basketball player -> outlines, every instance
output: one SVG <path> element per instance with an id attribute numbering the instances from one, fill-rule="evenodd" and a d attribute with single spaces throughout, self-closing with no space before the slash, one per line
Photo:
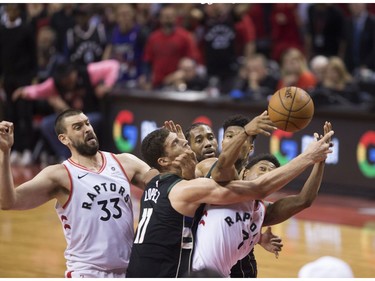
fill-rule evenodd
<path id="1" fill-rule="evenodd" d="M 334 134 L 333 130 L 326 134 L 320 141 L 312 142 L 304 152 L 282 167 L 255 179 L 251 181 L 245 181 L 241 180 L 231 181 L 224 185 L 220 185 L 210 178 L 198 178 L 191 180 L 182 180 L 181 171 L 173 163 L 177 158 L 184 154 L 190 155 L 191 159 L 195 160 L 195 155 L 187 143 L 186 139 L 178 138 L 176 134 L 163 128 L 151 132 L 142 142 L 142 154 L 149 166 L 159 170 L 160 174 L 154 177 L 147 185 L 141 199 L 140 217 L 135 237 L 127 273 L 127 277 L 172 277 L 183 276 L 186 272 L 180 272 L 180 267 L 187 268 L 180 264 L 180 254 L 183 243 L 182 239 L 184 227 L 184 216 L 193 217 L 199 206 L 203 203 L 222 205 L 248 201 L 263 198 L 278 190 L 301 173 L 309 166 L 317 162 L 323 161 L 331 151 L 326 141 Z"/>
<path id="2" fill-rule="evenodd" d="M 265 111 L 260 116 L 258 116 L 248 123 L 249 119 L 243 116 L 239 115 L 228 118 L 223 124 L 224 130 L 224 138 L 222 144 L 223 150 L 219 157 L 219 160 L 212 158 L 208 160 L 205 160 L 198 164 L 199 168 L 197 168 L 200 172 L 212 174 L 212 178 L 219 182 L 228 180 L 232 177 L 237 179 L 247 160 L 250 154 L 253 150 L 253 144 L 256 134 L 247 138 L 244 136 L 248 130 L 247 134 L 252 135 L 250 132 L 256 131 L 261 132 L 260 128 L 265 128 L 263 124 L 267 124 L 269 119 Z M 232 267 L 230 274 L 231 277 L 257 277 L 257 265 L 252 246 L 250 253 Z M 264 243 L 262 239 L 260 244 L 265 248 L 268 247 L 269 243 Z M 210 162 L 212 168 L 209 169 L 210 165 L 206 165 Z"/>
<path id="3" fill-rule="evenodd" d="M 195 152 L 198 163 L 207 158 L 217 157 L 217 153 L 218 145 L 217 140 L 213 131 L 211 127 L 204 123 L 193 123 L 191 127 L 187 129 L 185 133 L 185 137 L 189 144 L 192 150 Z M 178 128 L 179 124 L 176 124 L 176 128 Z M 172 128 L 171 131 L 175 131 Z M 171 120 L 172 124 L 173 127 L 173 123 Z"/>
<path id="4" fill-rule="evenodd" d="M 185 131 L 185 136 L 191 148 L 196 154 L 198 162 L 195 173 L 196 177 L 210 177 L 212 169 L 217 161 L 217 140 L 211 128 L 207 124 L 201 123 L 195 123 Z M 249 129 L 250 135 L 254 134 L 254 137 L 250 137 L 245 141 L 240 150 L 240 154 L 236 163 L 240 171 L 247 160 L 252 151 L 255 135 L 262 130 L 266 131 L 274 129 L 271 125 L 265 112 L 254 118 Z M 253 250 L 244 261 L 240 261 L 233 269 L 233 277 L 248 277 L 252 276 L 256 277 L 256 262 Z M 224 137 L 231 140 L 236 131 L 236 127 L 240 127 L 239 129 L 243 130 L 243 127 L 249 123 L 250 119 L 242 115 L 239 115 L 228 118 L 224 123 Z M 197 225 L 193 225 L 194 222 L 191 218 L 185 217 L 185 228 L 183 240 L 187 241 L 193 241 Z M 282 240 L 271 233 L 270 229 L 259 244 L 265 249 L 268 250 L 275 239 Z M 164 125 L 171 131 L 178 133 L 182 132 L 181 126 L 171 121 L 166 121 Z M 181 253 L 182 259 L 189 259 L 192 246 L 189 250 L 189 256 L 186 257 L 186 250 L 184 247 Z M 198 222 L 202 214 L 197 213 Z M 191 246 L 191 243 L 185 246 Z M 227 126 L 229 129 L 227 133 Z M 251 274 L 248 273 L 250 270 Z"/>
<path id="5" fill-rule="evenodd" d="M 71 150 L 71 157 L 63 163 L 46 167 L 37 176 L 15 188 L 13 181 L 9 159 L 10 152 L 14 141 L 13 133 L 14 129 L 12 122 L 0 121 L 0 207 L 4 210 L 25 210 L 37 207 L 52 199 L 57 199 L 56 210 L 62 225 L 67 245 L 65 256 L 67 263 L 66 277 L 124 277 L 128 265 L 134 234 L 132 203 L 130 193 L 130 183 L 144 189 L 145 183 L 151 179 L 146 176 L 150 173 L 150 167 L 145 163 L 133 155 L 125 153 L 116 155 L 98 150 L 99 144 L 95 133 L 86 115 L 80 111 L 70 109 L 61 113 L 57 118 L 55 124 L 55 130 L 60 141 Z"/>
<path id="6" fill-rule="evenodd" d="M 224 136 L 222 143 L 223 150 L 218 158 L 213 158 L 202 161 L 197 165 L 196 174 L 202 174 L 206 176 L 212 176 L 213 179 L 219 182 L 227 181 L 231 179 L 239 179 L 239 176 L 254 149 L 254 142 L 257 134 L 260 133 L 270 137 L 270 132 L 275 129 L 265 110 L 261 115 L 257 116 L 250 121 L 248 117 L 241 115 L 231 116 L 223 122 Z M 231 271 L 231 277 L 235 278 L 250 277 L 257 278 L 257 265 L 253 247 L 248 255 L 234 265 Z M 269 244 L 273 241 L 267 241 L 263 238 L 259 243 L 264 249 L 269 249 Z M 272 233 L 263 237 L 276 238 Z"/>
<path id="7" fill-rule="evenodd" d="M 211 172 L 217 161 L 216 155 L 217 153 L 217 140 L 210 126 L 203 123 L 194 123 L 191 127 L 186 130 L 184 136 L 187 140 L 192 150 L 197 155 L 198 164 L 195 173 L 197 178 L 204 176 L 210 178 Z M 259 116 L 255 117 L 249 125 L 249 134 L 254 136 L 249 137 L 242 146 L 236 162 L 236 166 L 240 171 L 247 161 L 249 155 L 253 150 L 253 142 L 257 133 L 262 130 L 267 131 L 274 129 L 269 121 L 267 114 L 264 112 Z M 241 115 L 237 115 L 229 118 L 224 122 L 224 133 L 225 139 L 232 140 L 238 130 L 243 130 L 243 127 L 249 123 L 250 119 Z M 252 251 L 244 262 L 239 261 L 239 265 L 235 267 L 233 271 L 234 277 L 247 277 L 252 276 L 256 277 L 256 262 Z M 193 241 L 195 232 L 197 225 L 193 225 L 193 219 L 185 216 L 185 229 L 183 239 L 186 241 Z M 267 250 L 268 250 L 275 239 L 282 240 L 270 231 L 262 237 L 270 239 L 262 239 L 260 245 Z M 182 129 L 180 125 L 176 124 L 172 121 L 167 121 L 163 124 L 169 131 L 176 132 L 178 135 L 182 133 Z M 186 250 L 184 247 L 181 253 L 182 259 L 185 259 Z M 197 213 L 198 221 L 202 215 Z M 228 150 L 229 145 L 224 147 L 224 150 Z M 252 275 L 248 274 L 248 270 L 252 272 Z M 218 158 L 225 156 L 225 151 L 224 154 Z M 189 247 L 189 256 L 191 251 Z M 250 260 L 251 265 L 248 264 Z M 198 159 L 201 159 L 201 163 Z M 186 245 L 192 245 L 192 243 Z M 204 163 L 204 165 L 199 164 Z"/>
<path id="8" fill-rule="evenodd" d="M 259 200 L 234 204 L 229 206 L 206 205 L 202 218 L 198 226 L 192 266 L 194 270 L 200 270 L 204 268 L 214 270 L 219 273 L 222 277 L 229 277 L 233 266 L 240 260 L 248 256 L 256 243 L 259 243 L 263 236 L 260 231 L 262 226 L 273 225 L 284 221 L 297 213 L 310 206 L 316 197 L 321 184 L 324 168 L 324 161 L 315 164 L 313 170 L 299 194 L 286 197 L 278 200 L 272 204 L 268 202 L 263 202 Z M 243 174 L 244 180 L 252 180 L 277 168 L 281 165 L 274 156 L 269 154 L 255 156 L 246 166 Z M 281 245 L 274 241 L 271 250 L 277 254 L 281 249 Z M 216 245 L 221 245 L 219 252 Z"/>

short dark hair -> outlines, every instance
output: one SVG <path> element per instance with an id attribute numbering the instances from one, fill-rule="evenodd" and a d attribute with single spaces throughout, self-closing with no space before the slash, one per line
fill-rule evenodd
<path id="1" fill-rule="evenodd" d="M 65 91 L 64 87 L 62 84 L 62 80 L 72 73 L 74 71 L 77 69 L 76 65 L 72 63 L 64 61 L 56 65 L 53 70 L 52 75 L 53 80 L 56 88 L 60 93 Z"/>
<path id="2" fill-rule="evenodd" d="M 141 146 L 141 153 L 146 163 L 151 167 L 155 168 L 159 170 L 162 167 L 158 163 L 158 158 L 165 156 L 165 141 L 170 133 L 168 129 L 162 128 L 154 131 L 148 134 L 143 140 Z"/>
<path id="3" fill-rule="evenodd" d="M 268 153 L 263 153 L 251 158 L 245 167 L 245 169 L 249 169 L 256 164 L 261 161 L 264 160 L 268 161 L 274 164 L 276 168 L 280 167 L 280 163 L 277 158 L 273 155 Z"/>
<path id="4" fill-rule="evenodd" d="M 196 128 L 200 126 L 206 126 L 212 129 L 208 124 L 201 122 L 196 122 L 198 123 L 193 123 L 185 132 L 185 137 L 189 144 L 191 143 L 191 136 L 190 134 L 192 129 Z"/>
<path id="5" fill-rule="evenodd" d="M 223 126 L 224 132 L 226 131 L 228 127 L 233 126 L 245 127 L 251 120 L 250 118 L 240 114 L 235 115 L 229 117 L 223 122 Z M 252 135 L 252 141 L 255 141 L 257 135 Z"/>
<path id="6" fill-rule="evenodd" d="M 54 125 L 56 135 L 58 136 L 59 134 L 66 133 L 66 129 L 63 121 L 68 117 L 78 115 L 84 112 L 80 111 L 82 110 L 74 109 L 67 109 L 59 114 L 56 118 L 55 121 L 55 127 Z"/>
<path id="7" fill-rule="evenodd" d="M 226 119 L 223 123 L 223 128 L 225 132 L 227 128 L 231 126 L 236 126 L 243 127 L 250 122 L 250 118 L 240 114 L 238 114 L 236 115 L 230 116 L 230 117 Z"/>

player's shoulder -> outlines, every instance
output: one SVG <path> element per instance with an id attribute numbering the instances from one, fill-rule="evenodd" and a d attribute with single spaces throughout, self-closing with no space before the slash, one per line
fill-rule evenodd
<path id="1" fill-rule="evenodd" d="M 214 157 L 212 158 L 208 158 L 201 161 L 197 164 L 196 168 L 202 171 L 203 173 L 204 174 L 208 173 L 212 166 L 217 162 L 218 158 Z"/>
<path id="2" fill-rule="evenodd" d="M 52 165 L 48 166 L 41 170 L 40 175 L 41 176 L 52 179 L 59 179 L 66 178 L 68 174 L 68 172 L 64 165 L 62 164 L 54 164 L 56 165 Z"/>
<path id="3" fill-rule="evenodd" d="M 119 153 L 121 154 L 116 154 L 114 155 L 122 166 L 126 169 L 132 169 L 140 171 L 145 171 L 150 169 L 149 165 L 147 164 L 142 160 L 136 156 L 132 154 L 128 153 Z"/>
<path id="4" fill-rule="evenodd" d="M 134 161 L 141 161 L 138 157 L 130 153 L 125 153 L 113 154 L 112 152 L 112 155 L 118 159 L 122 164 L 127 162 L 131 160 Z"/>
<path id="5" fill-rule="evenodd" d="M 64 165 L 65 164 L 60 163 L 61 164 L 56 164 L 50 165 L 42 169 L 42 171 L 43 171 L 47 173 L 60 173 L 65 171 L 66 173 L 67 171 Z"/>
<path id="6" fill-rule="evenodd" d="M 201 161 L 196 165 L 212 165 L 219 159 L 215 157 L 210 157 L 212 158 L 210 158 L 205 159 Z"/>

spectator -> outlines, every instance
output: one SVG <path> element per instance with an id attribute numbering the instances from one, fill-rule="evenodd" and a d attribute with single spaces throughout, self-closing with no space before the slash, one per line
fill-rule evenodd
<path id="1" fill-rule="evenodd" d="M 131 4 L 115 4 L 116 16 L 116 24 L 113 30 L 109 43 L 106 48 L 102 59 L 117 59 L 120 63 L 120 72 L 119 81 L 124 86 L 128 88 L 133 88 L 137 86 L 139 76 L 141 75 L 142 59 L 144 47 L 147 35 L 143 31 L 140 26 L 135 23 L 135 10 Z"/>
<path id="2" fill-rule="evenodd" d="M 328 59 L 326 56 L 320 55 L 316 55 L 318 56 L 313 57 L 311 61 L 310 62 L 310 69 L 312 73 L 313 73 L 317 81 L 317 83 L 321 83 L 323 80 L 325 72 L 328 63 Z"/>
<path id="3" fill-rule="evenodd" d="M 25 22 L 21 17 L 21 8 L 20 4 L 5 4 L 4 26 L 0 26 L 0 81 L 2 77 L 3 84 L 0 83 L 0 89 L 4 90 L 6 94 L 5 118 L 15 124 L 15 138 L 17 141 L 14 146 L 11 155 L 11 164 L 29 165 L 32 161 L 33 133 L 32 121 L 33 107 L 32 102 L 23 100 L 16 101 L 12 101 L 11 97 L 14 90 L 20 87 L 31 83 L 36 74 L 37 63 L 36 60 L 36 47 L 34 34 L 30 25 Z"/>
<path id="4" fill-rule="evenodd" d="M 276 61 L 279 62 L 282 55 L 286 50 L 291 48 L 295 48 L 301 51 L 303 50 L 303 45 L 302 28 L 299 17 L 298 12 L 298 8 L 297 4 L 293 3 L 276 3 L 272 5 L 271 20 L 271 39 L 272 41 L 271 58 Z"/>
<path id="5" fill-rule="evenodd" d="M 49 24 L 49 19 L 48 10 L 47 8 L 48 4 L 36 3 L 28 3 L 26 4 L 27 16 L 27 20 L 32 28 L 34 35 L 37 36 L 41 27 L 45 26 Z"/>
<path id="6" fill-rule="evenodd" d="M 271 38 L 271 33 L 272 29 L 271 22 L 271 18 L 272 8 L 274 4 L 270 3 L 252 3 L 247 13 L 251 19 L 254 25 L 256 37 L 255 41 L 256 47 L 256 53 L 260 53 L 264 55 L 268 58 L 270 57 L 272 47 Z"/>
<path id="7" fill-rule="evenodd" d="M 13 93 L 13 99 L 16 100 L 21 97 L 27 99 L 47 99 L 49 103 L 54 109 L 56 113 L 43 118 L 41 125 L 41 131 L 53 150 L 56 156 L 60 158 L 69 158 L 69 152 L 55 136 L 54 127 L 54 122 L 58 113 L 69 108 L 84 110 L 96 132 L 99 129 L 102 118 L 99 101 L 111 90 L 118 78 L 119 64 L 116 60 L 109 60 L 100 62 L 91 63 L 84 67 L 77 66 L 71 63 L 59 65 L 54 72 L 53 77 L 48 79 L 42 83 L 19 88 Z"/>
<path id="8" fill-rule="evenodd" d="M 254 101 L 266 101 L 268 96 L 273 94 L 276 90 L 276 87 L 278 82 L 278 78 L 275 74 L 276 71 L 271 69 L 267 59 L 264 55 L 260 54 L 255 55 L 246 59 L 245 65 L 240 69 L 237 80 L 235 84 L 234 90 L 231 91 L 231 96 L 234 98 L 248 98 Z"/>
<path id="9" fill-rule="evenodd" d="M 102 23 L 104 25 L 106 33 L 106 38 L 108 38 L 108 40 L 107 44 L 108 44 L 111 37 L 112 37 L 112 33 L 114 29 L 117 24 L 116 20 L 117 22 L 116 8 L 119 4 L 114 3 L 110 4 L 106 3 L 95 4 L 95 11 L 97 15 L 96 18 L 97 21 Z"/>
<path id="10" fill-rule="evenodd" d="M 229 93 L 233 86 L 233 83 L 239 68 L 239 62 L 236 50 L 236 42 L 237 40 L 241 41 L 241 33 L 238 31 L 245 31 L 245 36 L 243 36 L 244 43 L 247 44 L 252 41 L 253 37 L 246 35 L 247 29 L 241 29 L 241 25 L 238 25 L 242 19 L 242 13 L 237 11 L 233 10 L 231 5 L 227 3 L 216 3 L 214 4 L 205 4 L 204 9 L 205 15 L 202 22 L 204 30 L 200 40 L 202 51 L 203 62 L 207 68 L 207 73 L 208 77 L 217 77 L 219 84 L 218 86 L 221 93 Z M 247 48 L 245 47 L 243 51 L 245 52 Z"/>
<path id="11" fill-rule="evenodd" d="M 49 26 L 45 26 L 40 28 L 37 37 L 37 55 L 38 69 L 37 76 L 38 82 L 42 82 L 51 77 L 53 71 L 56 65 L 60 64 L 65 61 L 63 56 L 57 52 L 56 47 L 56 35 L 54 31 Z"/>
<path id="12" fill-rule="evenodd" d="M 250 6 L 249 4 L 234 4 L 233 8 L 235 13 L 241 20 L 235 24 L 236 34 L 236 55 L 239 57 L 249 57 L 255 54 L 256 50 L 256 38 L 255 27 L 253 23 L 251 18 L 247 12 Z"/>
<path id="13" fill-rule="evenodd" d="M 200 69 L 196 62 L 193 59 L 185 57 L 180 60 L 178 65 L 178 69 L 174 72 L 168 75 L 164 80 L 163 84 L 165 89 L 169 89 L 180 91 L 201 91 L 205 90 L 208 86 L 208 80 L 205 73 L 201 73 Z"/>
<path id="14" fill-rule="evenodd" d="M 309 59 L 317 55 L 332 56 L 337 56 L 343 47 L 343 30 L 345 18 L 340 9 L 333 4 L 319 3 L 311 5 L 308 10 L 308 21 L 307 28 L 305 35 L 306 42 L 305 43 L 307 58 Z"/>
<path id="15" fill-rule="evenodd" d="M 137 24 L 141 26 L 144 29 L 146 29 L 148 34 L 156 30 L 159 26 L 158 14 L 159 14 L 161 7 L 162 4 L 158 3 L 137 3 L 135 8 L 136 12 L 136 20 Z"/>
<path id="16" fill-rule="evenodd" d="M 175 3 L 174 6 L 177 12 L 177 17 L 176 21 L 179 26 L 181 26 L 190 32 L 194 34 L 197 30 L 195 30 L 199 27 L 199 23 L 203 15 L 200 9 L 201 4 L 193 3 Z"/>
<path id="17" fill-rule="evenodd" d="M 56 66 L 64 62 L 65 60 L 64 56 L 56 51 L 56 35 L 52 28 L 48 26 L 44 26 L 39 29 L 37 36 L 37 74 L 35 83 L 40 83 L 51 77 Z M 41 134 L 40 125 L 43 118 L 54 113 L 53 107 L 49 104 L 47 100 L 36 100 L 34 103 L 33 118 L 36 122 L 34 123 L 36 139 L 38 140 L 36 147 L 43 149 L 38 151 L 38 148 L 34 148 L 33 154 L 34 160 L 39 155 L 42 165 L 46 164 L 47 158 L 50 153 L 50 148 L 44 140 Z M 43 153 L 39 153 L 43 151 Z"/>
<path id="18" fill-rule="evenodd" d="M 86 65 L 89 63 L 101 61 L 104 51 L 104 49 L 107 43 L 106 32 L 103 24 L 99 23 L 90 22 L 92 15 L 92 4 L 79 4 L 73 11 L 75 26 L 67 30 L 66 37 L 66 46 L 65 55 L 68 60 L 76 64 L 82 65 Z"/>
<path id="19" fill-rule="evenodd" d="M 318 84 L 316 88 L 312 93 L 313 100 L 316 105 L 346 105 L 357 104 L 361 101 L 359 88 L 357 84 L 350 74 L 347 70 L 342 60 L 338 57 L 331 57 L 328 62 L 326 68 L 324 77 L 322 83 Z"/>
<path id="20" fill-rule="evenodd" d="M 74 5 L 76 4 L 68 3 L 63 3 L 52 15 L 50 20 L 50 24 L 51 28 L 55 31 L 56 37 L 56 51 L 62 54 L 64 53 L 64 47 L 66 44 L 66 36 L 68 29 L 73 28 L 74 24 L 74 19 L 73 15 Z M 51 3 L 48 5 L 56 5 Z"/>
<path id="21" fill-rule="evenodd" d="M 361 68 L 368 68 L 375 72 L 375 16 L 368 13 L 366 3 L 353 3 L 349 5 L 351 16 L 346 24 L 345 39 L 346 45 L 343 55 L 341 55 L 349 72 L 353 74 L 356 69 Z"/>
<path id="22" fill-rule="evenodd" d="M 150 74 L 151 76 L 152 88 L 156 89 L 162 87 L 163 80 L 168 75 L 177 70 L 178 64 L 181 58 L 186 57 L 197 59 L 198 55 L 198 51 L 196 43 L 191 34 L 183 28 L 176 25 L 176 12 L 173 6 L 167 5 L 160 10 L 160 28 L 150 34 L 145 47 L 144 60 L 145 61 L 147 70 L 145 74 L 147 78 L 146 81 L 148 83 L 143 84 L 143 88 L 149 88 Z"/>
<path id="23" fill-rule="evenodd" d="M 298 275 L 299 278 L 355 278 L 351 268 L 349 264 L 342 260 L 338 258 L 331 256 L 323 256 L 311 262 L 306 264 L 299 270 Z"/>
<path id="24" fill-rule="evenodd" d="M 309 69 L 307 65 L 306 59 L 299 49 L 291 48 L 285 51 L 282 55 L 281 59 L 280 72 L 281 76 L 277 87 L 278 89 L 283 87 L 290 86 L 296 86 L 308 91 L 314 88 L 316 84 L 316 79 Z"/>

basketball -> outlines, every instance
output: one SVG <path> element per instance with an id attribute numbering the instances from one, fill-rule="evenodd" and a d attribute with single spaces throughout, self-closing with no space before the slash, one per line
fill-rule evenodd
<path id="1" fill-rule="evenodd" d="M 302 89 L 297 87 L 292 86 L 282 88 L 275 92 L 271 97 L 268 104 L 268 111 L 269 117 L 276 127 L 284 131 L 291 132 L 296 132 L 304 128 L 309 124 L 312 119 L 314 112 L 314 105 L 312 100 L 310 96 L 306 91 Z"/>

